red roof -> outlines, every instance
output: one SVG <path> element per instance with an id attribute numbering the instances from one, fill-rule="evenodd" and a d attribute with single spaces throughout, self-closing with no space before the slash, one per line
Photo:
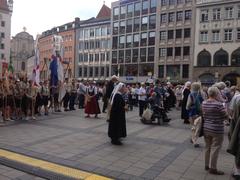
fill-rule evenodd
<path id="1" fill-rule="evenodd" d="M 96 18 L 98 19 L 103 18 L 110 18 L 111 16 L 111 9 L 107 6 L 104 4 L 98 14 Z"/>
<path id="2" fill-rule="evenodd" d="M 9 11 L 9 6 L 8 8 L 7 0 L 0 0 L 0 9 Z"/>

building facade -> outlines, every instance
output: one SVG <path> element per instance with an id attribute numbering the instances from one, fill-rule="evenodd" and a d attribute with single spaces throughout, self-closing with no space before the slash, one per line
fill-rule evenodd
<path id="1" fill-rule="evenodd" d="M 205 1 L 197 0 L 196 19 L 195 46 L 194 59 L 194 74 L 193 79 L 200 80 L 205 83 L 212 83 L 216 81 L 223 80 L 223 81 L 230 80 L 233 84 L 240 83 L 240 17 L 240 1 L 236 0 L 210 1 L 212 0 Z"/>
<path id="2" fill-rule="evenodd" d="M 76 31 L 76 52 L 75 77 L 82 79 L 104 80 L 109 77 L 110 73 L 110 50 L 111 48 L 110 43 L 111 39 L 110 28 L 110 22 L 111 10 L 104 4 L 101 9 L 96 18 L 92 18 L 86 21 L 82 21 Z"/>
<path id="3" fill-rule="evenodd" d="M 53 45 L 53 39 L 54 35 L 57 35 L 62 36 L 63 40 L 63 47 L 64 51 L 62 59 L 63 59 L 64 77 L 67 78 L 73 78 L 75 73 L 74 71 L 75 57 L 75 32 L 76 26 L 79 22 L 80 21 L 77 17 L 74 22 L 71 22 L 44 32 L 42 34 L 38 40 L 38 44 L 40 57 L 40 76 L 42 80 L 45 79 L 49 78 L 50 73 L 49 68 L 49 67 L 51 60 L 51 56 L 52 56 L 54 52 Z"/>
<path id="4" fill-rule="evenodd" d="M 28 65 L 27 65 L 29 61 L 27 60 L 31 57 L 34 56 L 34 37 L 25 31 L 26 29 L 24 28 L 24 31 L 19 33 L 11 39 L 11 58 L 13 65 L 15 74 L 16 73 L 23 73 L 28 71 Z"/>
<path id="5" fill-rule="evenodd" d="M 11 0 L 0 0 L 0 62 L 1 60 L 0 67 L 0 72 L 2 72 L 5 70 L 2 68 L 7 66 L 3 64 L 10 62 L 9 61 L 10 59 L 10 50 L 11 24 L 12 9 L 13 5 L 13 1 Z M 2 73 L 1 74 L 2 76 Z"/>
<path id="6" fill-rule="evenodd" d="M 147 78 L 152 77 L 163 79 L 168 79 L 174 81 L 189 79 L 191 75 L 191 63 L 193 59 L 194 31 L 194 1 L 190 0 L 127 0 L 122 0 L 112 3 L 112 51 L 111 55 L 112 69 L 112 74 L 119 74 L 123 81 L 145 81 Z"/>

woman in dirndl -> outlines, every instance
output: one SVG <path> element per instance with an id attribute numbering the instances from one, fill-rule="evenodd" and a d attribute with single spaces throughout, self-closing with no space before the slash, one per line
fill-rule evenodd
<path id="1" fill-rule="evenodd" d="M 89 88 L 88 86 L 86 90 L 85 105 L 85 113 L 87 114 L 86 118 L 88 118 L 91 116 L 89 115 L 95 114 L 95 118 L 99 117 L 98 116 L 99 113 L 100 115 L 100 110 L 97 98 L 98 94 L 97 87 L 92 83 L 90 83 Z"/>

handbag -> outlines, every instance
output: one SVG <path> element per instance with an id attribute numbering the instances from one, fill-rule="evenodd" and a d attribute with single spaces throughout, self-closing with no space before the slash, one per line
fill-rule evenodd
<path id="1" fill-rule="evenodd" d="M 142 119 L 143 117 L 146 121 L 150 121 L 153 113 L 151 109 L 150 108 L 146 108 L 143 113 L 142 115 Z"/>

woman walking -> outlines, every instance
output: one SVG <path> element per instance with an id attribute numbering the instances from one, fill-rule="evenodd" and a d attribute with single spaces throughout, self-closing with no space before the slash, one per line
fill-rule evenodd
<path id="1" fill-rule="evenodd" d="M 126 120 L 125 113 L 126 109 L 125 102 L 123 98 L 123 94 L 125 93 L 126 89 L 125 85 L 123 83 L 119 83 L 115 88 L 112 94 L 111 103 L 111 107 L 109 123 L 108 131 L 108 135 L 111 139 L 111 143 L 114 145 L 122 145 L 122 143 L 120 140 L 120 138 L 124 138 L 127 136 L 126 127 Z"/>
<path id="2" fill-rule="evenodd" d="M 187 109 L 186 108 L 188 97 L 190 93 L 191 84 L 192 83 L 188 81 L 188 82 L 185 83 L 185 86 L 183 92 L 182 106 L 181 117 L 184 121 L 184 124 L 188 124 L 190 123 L 189 120 L 189 113 Z"/>

